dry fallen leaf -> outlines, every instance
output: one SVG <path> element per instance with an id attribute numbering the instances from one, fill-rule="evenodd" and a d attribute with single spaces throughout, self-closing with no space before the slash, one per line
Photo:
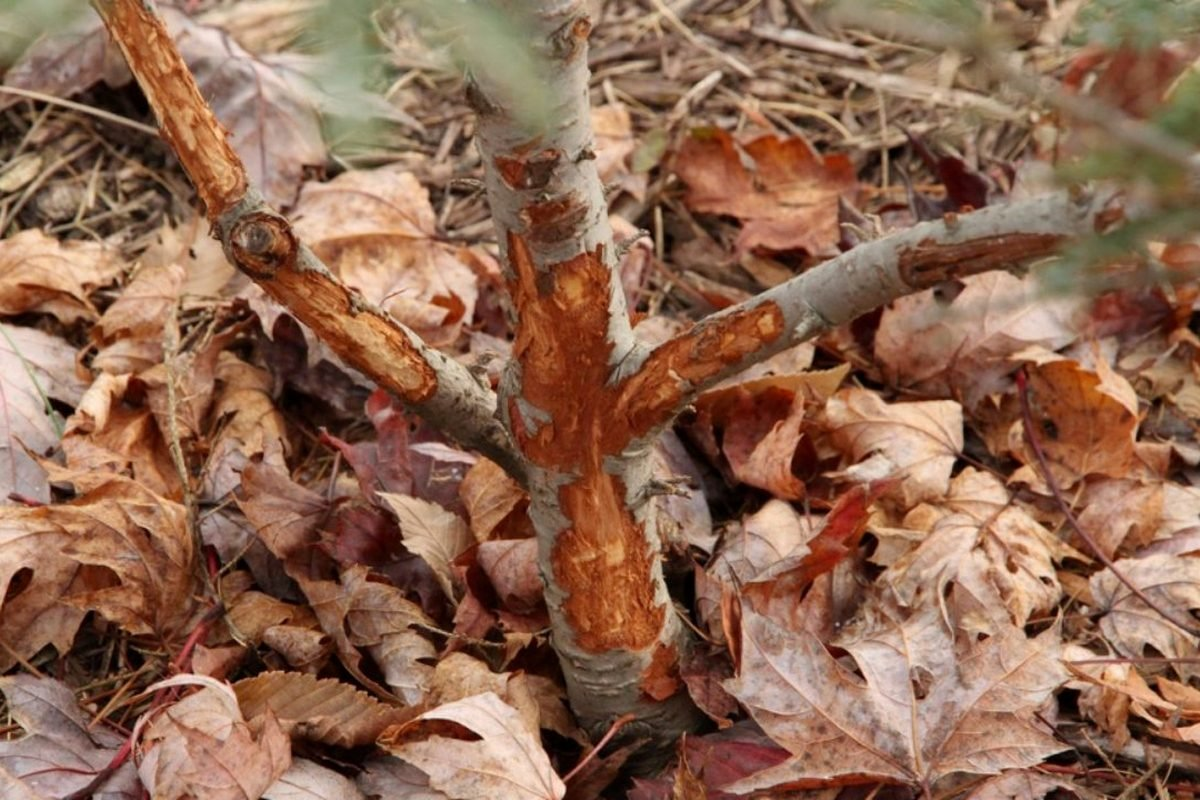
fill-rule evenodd
<path id="1" fill-rule="evenodd" d="M 50 500 L 49 484 L 44 470 L 29 453 L 46 454 L 57 445 L 62 434 L 63 422 L 49 401 L 56 400 L 75 407 L 80 401 L 86 388 L 75 372 L 75 348 L 64 340 L 30 327 L 18 327 L 0 323 L 0 498 L 14 493 L 30 500 L 45 502 Z"/>
<path id="2" fill-rule="evenodd" d="M 116 580 L 74 594 L 64 599 L 80 609 L 95 611 L 132 634 L 154 634 L 167 638 L 182 631 L 194 616 L 197 596 L 201 594 L 195 560 L 195 540 L 188 526 L 185 507 L 156 495 L 129 479 L 115 477 L 71 503 L 45 507 L 51 521 L 72 533 L 71 541 L 63 548 L 63 553 L 85 567 L 106 569 Z"/>
<path id="3" fill-rule="evenodd" d="M 602 182 L 610 189 L 615 187 L 627 192 L 640 202 L 644 197 L 647 184 L 646 172 L 632 173 L 629 162 L 631 154 L 637 149 L 638 142 L 632 131 L 632 120 L 627 106 L 617 103 L 592 108 L 591 121 L 595 139 L 596 167 Z"/>
<path id="4" fill-rule="evenodd" d="M 829 255 L 839 240 L 838 197 L 855 192 L 854 166 L 845 155 L 818 156 L 802 138 L 782 139 L 773 135 L 763 136 L 741 146 L 727 133 L 714 127 L 693 130 L 675 158 L 674 171 L 689 185 L 686 201 L 695 211 L 734 215 L 745 222 L 737 246 L 743 251 L 761 247 L 778 251 L 803 249 L 812 255 Z"/>
<path id="5" fill-rule="evenodd" d="M 1037 429 L 1033 432 L 1060 487 L 1071 487 L 1087 475 L 1126 477 L 1134 464 L 1139 413 L 1137 396 L 1127 380 L 1113 372 L 1101 358 L 1097 360 L 1095 369 L 1088 369 L 1072 359 L 1045 360 L 1029 369 L 1028 388 L 1031 411 Z M 1026 434 L 1018 421 L 1010 435 L 1014 455 L 1027 465 L 1011 478 L 1041 486 L 1040 466 L 1025 438 Z"/>
<path id="6" fill-rule="evenodd" d="M 919 544 L 888 567 L 880 583 L 906 608 L 937 606 L 945 602 L 950 584 L 956 589 L 952 601 L 960 626 L 973 631 L 993 632 L 1012 623 L 1023 627 L 1034 613 L 1049 612 L 1063 595 L 1054 564 L 1068 557 L 1084 558 L 1061 542 L 1022 507 L 1014 504 L 1010 492 L 996 476 L 969 467 L 953 479 L 948 496 L 934 513 L 939 514 Z"/>
<path id="7" fill-rule="evenodd" d="M 457 515 L 436 504 L 410 496 L 379 492 L 379 496 L 396 515 L 400 525 L 405 546 L 408 550 L 421 557 L 429 564 L 448 598 L 455 598 L 451 565 L 452 561 L 475 543 L 467 523 Z"/>
<path id="8" fill-rule="evenodd" d="M 365 692 L 334 679 L 319 679 L 314 676 L 295 672 L 267 672 L 237 682 L 232 687 L 244 716 L 249 719 L 257 718 L 268 710 L 286 732 L 294 737 L 349 748 L 371 743 L 384 729 L 405 719 L 410 714 L 401 709 L 383 704 Z"/>
<path id="9" fill-rule="evenodd" d="M 342 572 L 341 580 L 348 597 L 345 621 L 351 643 L 360 647 L 365 647 L 382 671 L 388 687 L 407 704 L 416 706 L 425 698 L 433 668 L 430 664 L 436 660 L 438 650 L 417 628 L 431 628 L 435 624 L 417 605 L 406 598 L 403 591 L 387 583 L 369 579 L 365 566 L 348 567 Z"/>
<path id="10" fill-rule="evenodd" d="M 760 509 L 727 529 L 717 556 L 705 572 L 697 580 L 697 607 L 700 618 L 706 623 L 710 634 L 718 641 L 724 640 L 721 625 L 721 604 L 723 595 L 732 587 L 748 583 L 788 557 L 806 555 L 809 551 L 807 543 L 820 529 L 821 519 L 815 515 L 802 515 L 789 503 L 772 498 Z"/>
<path id="11" fill-rule="evenodd" d="M 486 797 L 492 800 L 557 800 L 565 795 L 565 786 L 553 770 L 541 743 L 527 730 L 518 712 L 490 691 L 437 707 L 411 722 L 385 732 L 379 741 L 380 746 L 393 755 L 415 766 L 428 776 L 430 786 L 460 800 Z"/>
<path id="12" fill-rule="evenodd" d="M 122 272 L 125 266 L 115 250 L 90 241 L 60 241 L 31 228 L 0 241 L 0 314 L 8 316 L 26 313 L 47 313 L 68 324 L 81 319 L 94 320 L 98 315 L 88 296 L 92 291 L 114 281 Z"/>
<path id="13" fill-rule="evenodd" d="M 307 759 L 293 759 L 291 766 L 262 795 L 263 800 L 368 800 L 365 796 L 351 780 L 332 770 Z"/>
<path id="14" fill-rule="evenodd" d="M 771 738 L 794 754 L 790 760 L 724 788 L 737 794 L 781 785 L 836 781 L 841 784 L 882 781 L 918 785 L 928 791 L 941 779 L 955 773 L 988 774 L 1029 766 L 1065 748 L 1034 715 L 1067 677 L 1058 661 L 1059 633 L 1053 629 L 1034 640 L 1012 627 L 980 643 L 953 637 L 936 609 L 928 609 L 902 623 L 888 623 L 841 646 L 853 657 L 862 679 L 833 657 L 815 635 L 791 632 L 744 608 L 741 673 L 726 685 Z"/>
<path id="15" fill-rule="evenodd" d="M 56 468 L 48 462 L 43 463 L 54 481 L 73 484 L 77 492 L 86 492 L 108 481 L 113 474 L 129 477 L 160 497 L 182 498 L 181 479 L 153 413 L 143 399 L 134 399 L 140 389 L 131 387 L 131 376 L 102 373 L 97 376 L 67 420 L 62 445 L 66 460 L 66 468 Z"/>
<path id="16" fill-rule="evenodd" d="M 102 346 L 93 360 L 93 368 L 114 374 L 139 373 L 163 361 L 164 327 L 177 303 L 185 276 L 183 267 L 172 262 L 143 267 L 124 288 L 115 302 L 109 307 L 91 332 L 91 338 Z"/>
<path id="17" fill-rule="evenodd" d="M 987 396 L 1002 394 L 1012 386 L 1010 375 L 1016 368 L 1008 357 L 1035 344 L 1053 352 L 1076 340 L 1086 319 L 1088 299 L 1083 293 L 1048 296 L 1035 275 L 1021 278 L 1004 271 L 992 271 L 962 279 L 964 290 L 948 304 L 931 290 L 898 299 L 884 309 L 874 341 L 875 354 L 889 382 L 900 387 L 913 388 L 928 396 L 960 398 L 967 409 L 973 409 Z"/>
<path id="18" fill-rule="evenodd" d="M 841 474 L 859 482 L 895 477 L 899 479 L 899 493 L 907 509 L 919 502 L 943 497 L 948 490 L 951 472 L 963 446 L 963 419 L 961 405 L 951 401 L 932 401 L 888 404 L 877 394 L 864 389 L 852 388 L 839 391 L 825 405 L 825 419 L 833 444 L 843 452 L 845 461 L 850 464 Z"/>
<path id="19" fill-rule="evenodd" d="M 231 143 L 245 165 L 251 180 L 276 207 L 292 204 L 306 167 L 323 165 L 327 156 L 320 129 L 320 118 L 310 96 L 265 61 L 249 53 L 221 29 L 199 24 L 181 10 L 167 5 L 160 12 L 180 52 L 220 122 L 231 133 Z M 64 97 L 86 90 L 102 80 L 114 86 L 127 82 L 130 75 L 98 16 L 88 14 L 67 33 L 43 37 L 27 50 L 4 78 L 7 84 Z"/>
<path id="20" fill-rule="evenodd" d="M 327 183 L 306 183 L 294 212 L 296 233 L 347 285 L 359 289 L 368 300 L 379 305 L 433 346 L 447 346 L 456 340 L 464 324 L 471 320 L 478 295 L 477 277 L 455 246 L 438 241 L 436 221 L 427 190 L 411 173 L 390 169 L 346 172 Z"/>
<path id="21" fill-rule="evenodd" d="M 52 645 L 59 654 L 67 653 L 86 611 L 63 602 L 64 597 L 86 587 L 79 563 L 62 552 L 74 540 L 75 532 L 56 521 L 57 513 L 51 505 L 37 508 L 0 506 L 0 640 L 5 646 L 0 649 L 0 671 L 7 671 L 20 659 L 30 659 L 46 645 Z"/>
<path id="22" fill-rule="evenodd" d="M 228 685 L 212 679 L 193 675 L 181 675 L 159 683 L 158 688 L 196 684 L 200 690 L 172 704 L 147 724 L 140 738 L 138 772 L 145 787 L 156 800 L 190 800 L 195 797 L 210 800 L 257 800 L 288 768 L 291 762 L 291 748 L 287 735 L 269 711 L 249 721 L 243 718 L 236 696 Z"/>
<path id="23" fill-rule="evenodd" d="M 204 497 L 214 501 L 222 500 L 241 483 L 241 473 L 254 458 L 266 466 L 282 470 L 286 469 L 285 457 L 289 450 L 285 421 L 272 400 L 272 377 L 266 370 L 251 365 L 224 351 L 218 359 L 215 376 L 218 383 L 218 392 L 214 399 L 211 417 L 220 421 L 218 431 L 210 443 L 207 466 L 204 471 L 202 487 Z"/>
<path id="24" fill-rule="evenodd" d="M 500 467 L 488 459 L 482 458 L 468 470 L 459 488 L 459 493 L 468 516 L 473 534 L 478 541 L 482 542 L 492 538 L 516 538 L 510 535 L 494 535 L 494 533 L 503 534 L 523 521 L 524 515 L 513 513 L 527 506 L 528 497 L 517 482 Z"/>
<path id="25" fill-rule="evenodd" d="M 1137 658 L 1151 654 L 1171 659 L 1183 659 L 1172 666 L 1186 678 L 1200 673 L 1196 665 L 1185 660 L 1199 654 L 1197 637 L 1181 629 L 1144 603 L 1108 567 L 1092 575 L 1090 586 L 1097 604 L 1104 613 L 1099 624 L 1106 640 L 1123 656 Z M 1200 609 L 1200 558 L 1163 553 L 1115 561 L 1114 566 L 1162 609 L 1176 618 L 1194 624 L 1193 610 Z"/>
<path id="26" fill-rule="evenodd" d="M 71 689 L 57 680 L 18 674 L 0 678 L 0 691 L 6 696 L 8 714 L 25 732 L 25 736 L 0 739 L 0 792 L 6 800 L 17 800 L 27 791 L 29 797 L 60 798 L 81 790 L 91 782 L 97 772 L 110 764 L 122 743 L 122 739 L 102 726 L 90 725 L 81 712 Z M 127 762 L 88 796 L 98 800 L 136 800 L 141 792 L 133 766 Z"/>

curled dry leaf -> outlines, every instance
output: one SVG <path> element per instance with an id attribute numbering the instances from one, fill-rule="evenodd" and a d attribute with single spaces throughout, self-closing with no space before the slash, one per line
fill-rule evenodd
<path id="1" fill-rule="evenodd" d="M 53 399 L 75 406 L 80 400 L 85 388 L 75 372 L 75 349 L 66 341 L 33 328 L 0 324 L 0 498 L 14 492 L 25 497 L 42 502 L 50 501 L 49 485 L 45 472 L 29 453 L 45 454 L 58 443 L 61 433 L 61 424 L 49 403 Z"/>
<path id="2" fill-rule="evenodd" d="M 950 600 L 959 624 L 970 630 L 992 633 L 1011 624 L 1024 626 L 1033 614 L 1050 611 L 1063 594 L 1054 563 L 1068 557 L 1085 558 L 1063 543 L 1019 505 L 1013 504 L 1011 493 L 996 476 L 969 467 L 953 479 L 949 494 L 942 503 L 914 511 L 907 519 L 930 515 L 935 517 L 920 543 L 889 566 L 879 582 L 904 608 L 935 607 L 945 603 L 949 585 L 956 589 Z"/>
<path id="3" fill-rule="evenodd" d="M 0 506 L 0 639 L 5 645 L 0 651 L 0 671 L 6 671 L 20 660 L 31 658 L 46 645 L 52 645 L 60 655 L 67 653 L 87 610 L 63 603 L 63 597 L 87 589 L 88 583 L 81 572 L 79 563 L 63 552 L 73 540 L 76 533 L 56 520 L 58 513 L 50 505 L 37 508 Z"/>
<path id="4" fill-rule="evenodd" d="M 491 691 L 434 708 L 410 723 L 387 730 L 379 740 L 379 745 L 393 755 L 413 765 L 428 776 L 429 785 L 452 798 L 463 800 L 485 797 L 495 800 L 557 800 L 565 795 L 565 786 L 552 768 L 548 756 L 537 739 L 528 731 L 519 714 Z"/>
<path id="5" fill-rule="evenodd" d="M 842 474 L 854 480 L 865 481 L 894 477 L 899 479 L 899 488 L 892 493 L 901 496 L 904 507 L 911 508 L 919 502 L 943 497 L 948 490 L 952 470 L 963 445 L 963 419 L 961 405 L 951 401 L 934 401 L 888 404 L 878 394 L 862 389 L 852 388 L 838 391 L 826 402 L 825 417 L 831 440 L 849 464 Z"/>
<path id="6" fill-rule="evenodd" d="M 130 376 L 101 373 L 96 377 L 67 421 L 62 446 L 66 459 L 66 468 L 57 467 L 47 462 L 43 463 L 54 481 L 73 484 L 77 492 L 87 492 L 107 482 L 113 474 L 131 477 L 151 492 L 164 497 L 181 498 L 182 489 L 179 475 L 153 413 L 144 401 L 135 401 Z"/>
<path id="7" fill-rule="evenodd" d="M 711 458 L 717 458 L 716 429 L 721 429 L 720 451 L 728 463 L 732 476 L 745 484 L 762 488 L 781 498 L 800 499 L 805 495 L 805 483 L 796 476 L 797 468 L 806 471 L 814 467 L 806 409 L 822 403 L 835 392 L 849 370 L 847 365 L 823 371 L 805 371 L 812 352 L 801 346 L 778 354 L 772 359 L 731 378 L 697 400 L 698 419 L 694 429 Z"/>
<path id="8" fill-rule="evenodd" d="M 867 527 L 870 506 L 889 486 L 888 480 L 876 483 L 852 487 L 838 498 L 824 518 L 819 532 L 806 543 L 806 550 L 803 554 L 793 553 L 744 586 L 741 592 L 743 602 L 794 630 L 801 630 L 810 621 L 811 611 L 803 607 L 802 600 L 817 578 L 828 573 L 856 550 Z"/>
<path id="9" fill-rule="evenodd" d="M 1159 611 L 1150 608 L 1117 577 L 1111 568 L 1105 568 L 1092 576 L 1090 586 L 1096 602 L 1104 613 L 1100 620 L 1100 628 L 1105 638 L 1121 655 L 1135 658 L 1151 654 L 1146 649 L 1169 659 L 1185 659 L 1174 664 L 1175 669 L 1186 678 L 1200 673 L 1196 666 L 1185 661 L 1199 653 L 1197 638 L 1163 617 Z M 1120 559 L 1113 565 L 1163 610 L 1180 620 L 1193 621 L 1192 611 L 1200 609 L 1200 558 L 1163 553 L 1140 558 Z"/>
<path id="10" fill-rule="evenodd" d="M 252 459 L 258 459 L 259 463 L 282 470 L 286 469 L 285 457 L 289 449 L 284 418 L 271 399 L 272 379 L 267 371 L 246 363 L 227 351 L 219 356 L 215 375 L 219 389 L 210 413 L 212 419 L 221 421 L 211 444 L 202 484 L 204 497 L 214 501 L 223 499 L 240 484 L 242 472 Z"/>
<path id="11" fill-rule="evenodd" d="M 257 800 L 287 769 L 291 762 L 291 749 L 287 734 L 269 710 L 249 720 L 244 719 L 233 690 L 226 684 L 202 676 L 182 675 L 159 683 L 158 687 L 198 685 L 200 690 L 169 706 L 146 725 L 141 736 L 138 772 L 144 785 L 153 797 L 165 800 L 189 800 L 194 797 L 209 800 Z"/>
<path id="12" fill-rule="evenodd" d="M 314 676 L 295 672 L 269 672 L 235 683 L 232 687 L 243 714 L 251 720 L 269 711 L 292 737 L 343 747 L 355 747 L 373 742 L 384 729 L 409 717 L 409 712 L 380 702 L 364 692 L 334 679 L 319 679 Z"/>
<path id="13" fill-rule="evenodd" d="M 346 614 L 346 623 L 351 644 L 366 648 L 383 672 L 385 681 L 398 697 L 408 704 L 417 705 L 425 698 L 438 649 L 415 628 L 419 626 L 428 629 L 434 622 L 417 605 L 406 598 L 401 590 L 389 584 L 369 580 L 366 567 L 357 566 L 344 569 L 340 579 L 349 598 Z"/>
<path id="14" fill-rule="evenodd" d="M 890 623 L 841 645 L 855 661 L 861 678 L 829 654 L 822 642 L 811 634 L 790 632 L 746 608 L 742 627 L 742 672 L 726 685 L 771 738 L 793 754 L 787 762 L 729 785 L 726 790 L 740 793 L 786 785 L 801 787 L 831 780 L 840 784 L 885 781 L 930 787 L 954 773 L 989 774 L 1033 765 L 1064 748 L 1036 717 L 1040 707 L 1066 679 L 1058 654 L 1059 632 L 1052 630 L 1031 641 L 1021 630 L 1011 627 L 982 642 L 951 636 L 936 608 L 926 610 L 901 623 Z"/>
<path id="15" fill-rule="evenodd" d="M 195 610 L 195 598 L 201 594 L 195 561 L 196 553 L 184 506 L 157 496 L 130 479 L 115 477 L 73 502 L 44 508 L 54 523 L 69 531 L 72 538 L 62 552 L 83 566 L 104 568 L 116 579 L 71 595 L 64 600 L 84 610 L 95 611 L 132 634 L 155 634 L 166 637 L 179 632 L 191 621 Z"/>
<path id="16" fill-rule="evenodd" d="M 477 555 L 477 561 L 495 590 L 501 603 L 507 609 L 516 613 L 531 613 L 543 603 L 543 585 L 538 565 L 537 551 L 537 539 L 518 539 L 480 543 Z"/>
<path id="17" fill-rule="evenodd" d="M 123 272 L 124 264 L 113 249 L 88 241 L 60 241 L 31 228 L 0 241 L 0 314 L 10 316 L 27 313 L 48 313 L 67 324 L 80 320 L 94 320 L 98 315 L 88 296 L 92 291 L 113 281 Z"/>
<path id="18" fill-rule="evenodd" d="M 491 538 L 516 538 L 505 534 L 523 520 L 523 515 L 510 518 L 518 509 L 527 506 L 528 498 L 521 486 L 501 468 L 489 459 L 481 458 L 467 472 L 459 487 L 459 493 L 471 524 L 471 530 L 477 541 L 483 542 Z"/>
<path id="19" fill-rule="evenodd" d="M 0 678 L 0 691 L 6 696 L 8 714 L 25 732 L 25 736 L 0 739 L 0 787 L 6 800 L 18 800 L 24 797 L 48 799 L 65 797 L 86 787 L 98 772 L 110 763 L 121 745 L 121 738 L 101 726 L 91 726 L 81 713 L 72 690 L 57 680 L 18 674 Z M 134 800 L 141 794 L 135 771 L 130 763 L 126 763 L 89 795 L 97 800 Z"/>
<path id="20" fill-rule="evenodd" d="M 737 244 L 741 252 L 758 247 L 779 251 L 802 249 L 813 255 L 832 254 L 840 236 L 838 224 L 838 197 L 854 193 L 856 184 L 853 165 L 845 155 L 820 156 L 800 137 L 783 139 L 773 135 L 763 136 L 741 146 L 726 132 L 713 128 L 697 129 L 685 140 L 674 161 L 674 170 L 689 186 L 686 203 L 698 212 L 734 215 L 745 223 Z"/>
<path id="21" fill-rule="evenodd" d="M 174 262 L 146 266 L 139 270 L 91 331 L 91 338 L 101 346 L 93 361 L 94 368 L 114 374 L 138 373 L 160 363 L 163 357 L 164 327 L 179 299 L 185 276 L 184 268 Z"/>

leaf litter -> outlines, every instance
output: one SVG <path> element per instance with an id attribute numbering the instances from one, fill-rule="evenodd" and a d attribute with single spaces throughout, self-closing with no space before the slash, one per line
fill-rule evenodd
<path id="1" fill-rule="evenodd" d="M 707 392 L 661 447 L 658 464 L 690 497 L 663 500 L 678 528 L 663 530 L 668 567 L 695 580 L 694 622 L 703 634 L 681 677 L 720 731 L 686 738 L 672 767 L 628 785 L 612 783 L 624 756 L 606 753 L 571 773 L 587 752 L 551 657 L 525 495 L 495 464 L 463 452 L 372 387 L 221 259 L 163 147 L 135 127 L 7 93 L 0 132 L 0 308 L 6 505 L 0 507 L 0 663 L 7 724 L 0 742 L 0 786 L 5 797 L 271 797 L 730 797 L 742 795 L 941 797 L 1120 796 L 1147 776 L 1191 792 L 1200 764 L 1182 745 L 1200 742 L 1197 638 L 1144 600 L 1183 618 L 1200 609 L 1197 383 L 1193 284 L 1049 296 L 1034 277 L 992 271 L 904 299 Z M 1050 159 L 1040 144 L 1050 133 L 1078 152 L 1087 135 L 1060 122 L 1015 120 L 1010 110 L 1027 102 L 946 54 L 814 22 L 783 2 L 734 13 L 717 4 L 678 12 L 689 38 L 659 9 L 621 0 L 604 5 L 593 36 L 598 161 L 623 249 L 622 283 L 647 337 L 780 282 L 853 243 L 949 210 L 998 204 L 1036 184 L 1015 163 Z M 395 75 L 416 75 L 361 104 L 389 124 L 372 144 L 322 139 L 322 117 L 347 110 L 298 74 L 291 42 L 304 17 L 199 1 L 167 12 L 174 32 L 258 183 L 297 219 L 297 230 L 345 280 L 486 380 L 498 381 L 509 329 L 470 123 L 451 67 L 400 19 L 383 21 Z M 75 29 L 36 42 L 4 76 L 4 86 L 110 105 L 128 80 L 97 24 L 83 17 Z M 1143 55 L 1086 51 L 1067 59 L 1066 83 L 1145 114 L 1117 76 L 1146 73 L 1159 98 L 1186 62 L 1168 45 Z M 1063 19 L 1003 2 L 998 14 L 1036 32 L 1015 49 L 1030 65 L 1062 42 Z M 1196 259 L 1187 242 L 1152 244 L 1167 269 L 1186 270 Z M 1046 465 L 1034 454 L 1014 376 L 1022 370 Z M 865 54 L 893 75 L 860 69 Z"/>

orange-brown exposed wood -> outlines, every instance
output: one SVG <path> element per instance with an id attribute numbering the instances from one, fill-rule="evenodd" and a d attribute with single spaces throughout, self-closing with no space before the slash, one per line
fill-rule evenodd
<path id="1" fill-rule="evenodd" d="M 296 237 L 287 219 L 267 206 L 248 183 L 243 164 L 229 143 L 226 133 L 205 102 L 155 8 L 149 0 L 94 0 L 93 4 L 124 54 L 134 75 L 158 117 L 163 134 L 195 186 L 230 261 L 324 340 L 343 360 L 389 390 L 466 445 L 482 452 L 524 481 L 524 463 L 512 447 L 506 432 L 495 418 L 495 393 L 475 380 L 463 366 L 424 344 L 420 338 L 337 279 Z"/>
<path id="2" fill-rule="evenodd" d="M 228 135 L 202 97 L 193 76 L 181 57 L 153 3 L 124 0 L 94 0 L 93 4 L 121 49 L 158 119 L 163 136 L 186 169 L 201 199 L 211 214 L 217 213 L 241 199 L 248 185 L 244 167 L 228 142 Z"/>

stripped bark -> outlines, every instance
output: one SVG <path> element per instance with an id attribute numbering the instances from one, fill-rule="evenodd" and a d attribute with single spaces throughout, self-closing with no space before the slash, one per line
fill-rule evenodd
<path id="1" fill-rule="evenodd" d="M 1123 209 L 1115 194 L 1057 194 L 932 222 L 866 244 L 759 296 L 713 316 L 652 351 L 638 343 L 629 324 L 601 187 L 593 161 L 585 45 L 590 27 L 584 0 L 482 0 L 504 15 L 526 19 L 529 47 L 545 69 L 545 84 L 521 90 L 542 92 L 549 119 L 539 125 L 516 116 L 510 88 L 486 75 L 473 76 L 470 97 L 479 117 L 478 135 L 513 308 L 515 344 L 497 396 L 458 365 L 336 280 L 247 184 L 244 172 L 148 1 L 93 0 L 146 93 L 168 140 L 192 179 L 231 261 L 331 345 L 342 358 L 400 397 L 436 427 L 501 464 L 529 488 L 553 633 L 574 711 L 592 732 L 632 711 L 640 720 L 626 732 L 670 743 L 698 719 L 678 677 L 678 665 L 688 643 L 668 596 L 660 566 L 648 452 L 655 437 L 698 392 L 738 370 L 904 295 L 965 274 L 1016 265 L 1051 254 L 1065 241 L 1120 222 Z"/>
<path id="2" fill-rule="evenodd" d="M 299 242 L 286 218 L 270 207 L 248 183 L 244 166 L 228 142 L 228 135 L 198 91 L 194 77 L 184 63 L 153 3 L 136 0 L 94 0 L 93 5 L 121 50 L 158 119 L 163 136 L 178 157 L 205 206 L 207 216 L 230 261 L 325 342 L 343 360 L 400 397 L 408 407 L 467 446 L 485 454 L 523 482 L 525 467 L 495 416 L 496 398 L 492 390 L 475 379 L 465 367 L 424 343 L 419 336 L 337 279 L 308 248 Z"/>
<path id="3" fill-rule="evenodd" d="M 576 0 L 544 0 L 538 3 L 498 0 L 491 4 L 501 15 L 522 15 L 533 54 L 547 78 L 538 89 L 546 120 L 540 125 L 519 118 L 508 95 L 513 89 L 485 74 L 474 75 L 468 95 L 478 116 L 478 142 L 485 163 L 487 188 L 516 315 L 513 356 L 500 387 L 500 415 L 530 466 L 530 512 L 539 540 L 539 558 L 554 640 L 574 710 L 586 727 L 597 734 L 621 714 L 633 711 L 640 720 L 622 733 L 671 739 L 694 725 L 697 713 L 677 677 L 685 638 L 664 583 L 650 492 L 649 443 L 613 414 L 612 393 L 625 365 L 638 356 L 618 275 L 603 190 L 595 165 L 588 93 L 587 40 L 591 25 L 584 4 Z"/>

